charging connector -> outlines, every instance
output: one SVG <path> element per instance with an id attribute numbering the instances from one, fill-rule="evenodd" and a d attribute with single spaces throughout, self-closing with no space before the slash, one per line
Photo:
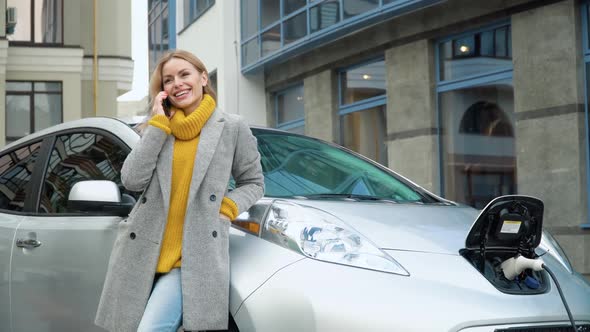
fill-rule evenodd
<path id="1" fill-rule="evenodd" d="M 531 259 L 518 255 L 518 256 L 509 258 L 502 263 L 501 267 L 505 277 L 509 280 L 514 280 L 514 278 L 527 269 L 531 269 L 537 271 L 545 270 L 550 275 L 558 290 L 560 296 L 565 308 L 572 327 L 573 327 L 574 332 L 578 331 L 576 327 L 575 322 L 557 279 L 553 272 L 548 268 L 540 258 L 535 259 Z"/>
<path id="2" fill-rule="evenodd" d="M 542 271 L 544 262 L 540 258 L 534 259 L 530 259 L 519 255 L 520 256 L 510 258 L 505 261 L 501 264 L 501 267 L 505 277 L 509 280 L 512 280 L 522 272 L 527 269 L 531 269 L 535 271 Z"/>

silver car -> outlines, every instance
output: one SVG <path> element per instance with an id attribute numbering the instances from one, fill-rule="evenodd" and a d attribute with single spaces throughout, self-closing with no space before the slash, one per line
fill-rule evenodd
<path id="1" fill-rule="evenodd" d="M 264 128 L 251 128 L 258 140 L 267 195 L 235 221 L 230 233 L 231 273 L 229 320 L 232 331 L 573 331 L 565 304 L 580 331 L 590 331 L 590 284 L 574 270 L 558 244 L 542 229 L 543 203 L 533 197 L 515 196 L 497 198 L 481 211 L 442 199 L 384 167 L 339 146 L 308 137 Z M 0 331 L 100 331 L 93 323 L 117 226 L 142 194 L 125 190 L 120 183 L 120 169 L 127 154 L 140 138 L 127 124 L 111 118 L 88 118 L 58 125 L 16 141 L 0 151 Z M 555 276 L 562 288 L 558 288 L 546 268 Z"/>

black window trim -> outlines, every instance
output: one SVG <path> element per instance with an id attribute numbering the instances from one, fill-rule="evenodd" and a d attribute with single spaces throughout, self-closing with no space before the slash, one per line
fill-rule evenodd
<path id="1" fill-rule="evenodd" d="M 45 162 L 47 150 L 47 145 L 51 143 L 49 137 L 41 137 L 37 140 L 33 140 L 24 142 L 13 147 L 9 150 L 2 152 L 1 156 L 11 153 L 28 146 L 41 142 L 41 146 L 39 149 L 39 154 L 35 163 L 29 183 L 29 185 L 25 192 L 26 196 L 24 202 L 23 211 L 18 211 L 10 210 L 0 207 L 0 213 L 6 214 L 26 216 L 30 215 L 33 210 L 32 197 L 37 187 L 37 176 L 35 175 L 40 173 L 39 169 Z"/>
<path id="2" fill-rule="evenodd" d="M 57 43 L 54 42 L 50 43 L 39 41 L 41 42 L 35 42 L 34 38 L 35 30 L 35 0 L 30 0 L 30 18 L 31 22 L 30 27 L 31 31 L 29 40 L 17 40 L 9 41 L 9 46 L 26 46 L 37 45 L 45 47 L 59 47 L 64 45 L 64 0 L 58 0 L 62 2 L 61 3 L 61 13 L 57 14 L 61 16 L 61 42 Z"/>

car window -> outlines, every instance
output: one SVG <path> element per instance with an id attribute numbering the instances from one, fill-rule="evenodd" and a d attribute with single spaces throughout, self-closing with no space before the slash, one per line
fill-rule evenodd
<path id="1" fill-rule="evenodd" d="M 85 180 L 109 180 L 118 184 L 122 194 L 129 194 L 136 198 L 140 194 L 126 191 L 120 180 L 120 172 L 127 154 L 126 150 L 108 137 L 92 133 L 74 133 L 57 137 L 55 144 L 52 150 L 47 171 L 45 175 L 41 196 L 39 213 L 59 213 L 78 212 L 68 208 L 67 203 L 69 192 L 75 183 Z"/>
<path id="2" fill-rule="evenodd" d="M 261 155 L 261 162 L 265 178 L 265 191 L 267 196 L 278 197 L 323 195 L 349 195 L 367 196 L 398 201 L 421 201 L 424 197 L 412 187 L 397 179 L 394 175 L 359 157 L 342 149 L 308 137 L 278 132 L 273 132 L 261 130 L 252 130 L 257 137 L 259 151 Z"/>
<path id="3" fill-rule="evenodd" d="M 29 187 L 34 165 L 39 153 L 42 141 L 14 150 L 5 154 L 0 157 L 0 209 L 15 211 L 24 211 L 25 194 Z"/>

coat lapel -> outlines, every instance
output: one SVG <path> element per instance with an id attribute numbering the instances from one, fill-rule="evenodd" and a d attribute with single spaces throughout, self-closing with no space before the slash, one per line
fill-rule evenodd
<path id="1" fill-rule="evenodd" d="M 224 119 L 220 111 L 216 110 L 211 116 L 203 128 L 201 132 L 196 155 L 194 165 L 188 200 L 187 208 L 194 200 L 195 196 L 207 170 L 215 152 L 224 127 Z"/>
<path id="2" fill-rule="evenodd" d="M 164 203 L 165 212 L 165 216 L 167 217 L 169 208 L 170 201 L 171 183 L 172 172 L 173 150 L 175 140 L 174 136 L 170 135 L 167 139 L 159 154 L 159 158 L 156 169 Z"/>

